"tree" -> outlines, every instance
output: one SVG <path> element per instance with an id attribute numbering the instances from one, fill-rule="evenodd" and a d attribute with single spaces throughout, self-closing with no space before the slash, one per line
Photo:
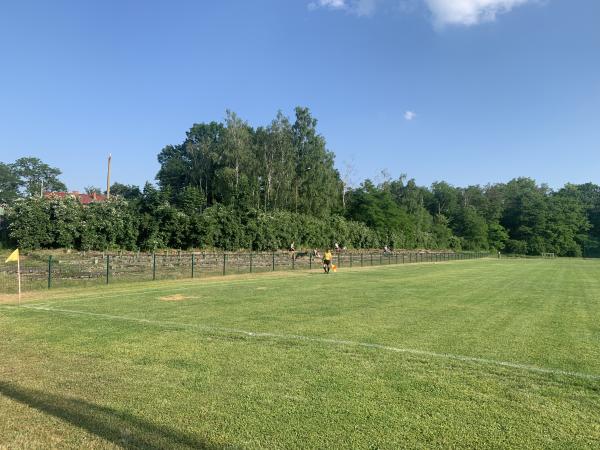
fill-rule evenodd
<path id="1" fill-rule="evenodd" d="M 509 235 L 506 229 L 502 225 L 497 222 L 492 222 L 488 224 L 488 241 L 490 248 L 500 251 L 505 250 L 506 246 L 509 239 Z"/>
<path id="2" fill-rule="evenodd" d="M 342 185 L 338 171 L 334 168 L 334 155 L 326 149 L 326 144 L 324 138 L 316 132 L 317 120 L 312 117 L 308 108 L 297 107 L 295 111 L 296 119 L 292 127 L 295 163 L 294 198 L 294 211 L 316 216 L 323 217 L 328 215 L 339 207 L 341 200 Z"/>
<path id="3" fill-rule="evenodd" d="M 85 193 L 89 195 L 98 194 L 102 194 L 102 189 L 94 186 L 86 186 L 84 189 Z"/>
<path id="4" fill-rule="evenodd" d="M 578 192 L 577 188 L 571 186 L 567 186 L 558 192 L 551 195 L 548 200 L 548 208 L 547 231 L 544 237 L 549 250 L 560 256 L 582 256 L 582 244 L 585 239 L 585 235 L 591 226 L 585 213 L 585 209 Z"/>
<path id="5" fill-rule="evenodd" d="M 35 197 L 30 198 L 17 201 L 9 210 L 8 217 L 10 238 L 16 242 L 20 248 L 28 250 L 53 247 L 52 225 L 49 212 L 49 204 L 46 200 Z"/>
<path id="6" fill-rule="evenodd" d="M 51 167 L 43 162 L 39 159 L 34 157 L 25 157 L 17 160 L 10 166 L 12 171 L 19 179 L 19 186 L 23 194 L 31 196 L 40 196 L 44 191 L 48 192 L 65 191 L 67 190 L 66 186 L 58 178 L 62 173 L 60 169 Z"/>
<path id="7" fill-rule="evenodd" d="M 459 196 L 459 190 L 444 181 L 433 183 L 431 191 L 433 195 L 432 197 L 433 207 L 429 210 L 434 214 L 443 214 L 449 217 L 458 210 Z"/>
<path id="8" fill-rule="evenodd" d="M 293 186 L 295 176 L 294 151 L 291 125 L 288 118 L 279 111 L 276 117 L 267 128 L 259 127 L 254 136 L 254 150 L 257 162 L 257 173 L 262 194 L 262 204 L 264 210 L 283 209 L 289 209 L 291 205 Z"/>
<path id="9" fill-rule="evenodd" d="M 122 198 L 126 200 L 138 200 L 142 195 L 141 191 L 139 187 L 134 185 L 127 185 L 119 183 L 113 183 L 110 189 L 111 197 L 117 197 Z"/>
<path id="10" fill-rule="evenodd" d="M 548 208 L 547 198 L 549 191 L 546 186 L 537 186 L 534 180 L 527 178 L 518 178 L 507 183 L 504 189 L 504 198 L 505 205 L 500 223 L 509 233 L 510 239 L 508 249 L 514 248 L 520 253 L 525 249 L 528 254 L 539 254 L 547 251 L 547 246 L 544 239 L 548 215 L 547 206 Z M 517 241 L 525 244 L 516 244 L 512 241 Z"/>
<path id="11" fill-rule="evenodd" d="M 18 176 L 15 173 L 12 167 L 0 162 L 0 204 L 7 204 L 11 203 L 16 200 L 19 196 L 19 192 L 18 190 L 20 181 Z"/>
<path id="12" fill-rule="evenodd" d="M 388 236 L 395 232 L 399 232 L 408 227 L 409 219 L 407 212 L 396 203 L 390 191 L 382 187 L 376 187 L 370 180 L 366 180 L 358 189 L 351 191 L 348 201 L 347 216 L 352 219 L 364 223 L 371 228 L 382 232 Z"/>
<path id="13" fill-rule="evenodd" d="M 589 257 L 600 257 L 600 186 L 592 183 L 577 185 L 567 184 L 564 188 L 559 191 L 559 194 L 566 190 L 571 195 L 576 195 L 583 207 L 590 227 L 589 231 L 585 234 L 580 234 L 577 240 L 581 242 L 583 255 Z"/>
<path id="14" fill-rule="evenodd" d="M 218 173 L 223 200 L 225 204 L 232 204 L 244 194 L 248 194 L 249 182 L 248 174 L 252 172 L 255 160 L 252 156 L 251 147 L 252 131 L 246 122 L 240 119 L 235 112 L 226 110 L 225 126 L 223 137 L 222 150 L 223 162 L 222 166 Z"/>
<path id="15" fill-rule="evenodd" d="M 483 218 L 478 214 L 476 209 L 472 206 L 467 206 L 460 209 L 456 216 L 454 227 L 455 234 L 462 238 L 462 248 L 469 250 L 483 250 L 488 248 L 488 226 Z"/>

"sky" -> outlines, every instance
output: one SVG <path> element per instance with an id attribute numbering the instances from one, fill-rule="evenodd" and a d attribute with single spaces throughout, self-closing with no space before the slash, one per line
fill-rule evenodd
<path id="1" fill-rule="evenodd" d="M 62 178 L 71 190 L 105 185 L 106 156 L 113 153 L 113 181 L 139 185 L 156 179 L 158 153 L 165 145 L 181 143 L 193 123 L 224 119 L 226 108 L 234 111 L 253 126 L 269 124 L 279 109 L 292 117 L 294 106 L 309 106 L 341 172 L 349 172 L 355 185 L 366 178 L 381 180 L 383 170 L 393 178 L 406 174 L 424 186 L 441 179 L 458 186 L 503 182 L 519 176 L 528 176 L 557 188 L 566 183 L 600 182 L 600 2 L 596 0 L 175 0 L 34 1 L 3 2 L 0 8 L 0 161 L 7 163 L 24 156 L 35 156 L 63 171 Z"/>

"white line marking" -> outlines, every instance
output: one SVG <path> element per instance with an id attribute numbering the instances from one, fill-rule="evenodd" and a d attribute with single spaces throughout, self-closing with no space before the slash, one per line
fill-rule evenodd
<path id="1" fill-rule="evenodd" d="M 118 320 L 165 327 L 200 330 L 243 335 L 250 337 L 260 337 L 277 339 L 302 341 L 367 348 L 399 353 L 465 362 L 499 366 L 533 372 L 578 378 L 590 380 L 600 380 L 600 375 L 584 373 L 553 368 L 546 368 L 528 364 L 524 364 L 505 361 L 446 353 L 438 353 L 430 351 L 390 346 L 379 344 L 354 341 L 289 334 L 283 334 L 264 332 L 254 332 L 230 328 L 172 322 L 106 314 L 75 310 L 29 306 L 25 305 L 20 307 L 14 306 L 6 306 L 10 308 L 24 308 L 30 310 L 97 317 L 112 320 Z"/>

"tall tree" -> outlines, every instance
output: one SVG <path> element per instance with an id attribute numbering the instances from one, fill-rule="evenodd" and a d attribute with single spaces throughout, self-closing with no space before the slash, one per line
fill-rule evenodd
<path id="1" fill-rule="evenodd" d="M 294 187 L 294 211 L 322 217 L 328 215 L 339 207 L 341 200 L 341 182 L 339 174 L 334 165 L 334 155 L 326 149 L 325 139 L 316 132 L 317 120 L 312 117 L 308 108 L 296 107 L 295 112 L 296 118 L 292 127 L 295 156 L 295 167 L 296 173 Z"/>
<path id="2" fill-rule="evenodd" d="M 261 189 L 263 196 L 263 206 L 265 210 L 274 209 L 288 209 L 292 196 L 292 186 L 295 174 L 294 159 L 294 152 L 291 125 L 288 118 L 279 111 L 276 117 L 267 128 L 258 128 L 255 135 L 255 151 L 257 158 L 257 168 L 259 177 L 261 181 Z"/>
<path id="3" fill-rule="evenodd" d="M 18 189 L 20 184 L 19 177 L 15 173 L 12 167 L 0 162 L 0 204 L 11 203 L 19 197 L 19 193 Z"/>
<path id="4" fill-rule="evenodd" d="M 251 192 L 251 181 L 249 175 L 253 172 L 255 160 L 252 156 L 252 131 L 248 124 L 237 116 L 237 114 L 229 110 L 226 112 L 225 127 L 223 134 L 222 149 L 222 164 L 217 173 L 222 200 L 226 204 L 234 204 L 242 197 L 246 197 L 256 195 L 256 191 Z"/>
<path id="5" fill-rule="evenodd" d="M 31 196 L 40 196 L 44 191 L 48 192 L 65 191 L 67 189 L 64 183 L 58 178 L 62 173 L 60 169 L 52 167 L 42 162 L 39 158 L 31 157 L 24 157 L 17 160 L 11 165 L 11 169 L 16 176 L 19 177 L 19 185 L 24 194 Z"/>

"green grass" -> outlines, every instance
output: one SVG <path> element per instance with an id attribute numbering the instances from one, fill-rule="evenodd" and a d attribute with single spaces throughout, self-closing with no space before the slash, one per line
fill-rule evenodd
<path id="1" fill-rule="evenodd" d="M 345 270 L 326 276 L 316 272 L 281 273 L 202 281 L 171 281 L 112 286 L 97 289 L 52 291 L 38 300 L 30 297 L 23 307 L 0 305 L 0 448 L 117 448 L 397 448 L 401 447 L 592 448 L 600 447 L 600 263 L 580 260 L 489 260 Z M 180 294 L 184 300 L 168 302 L 160 298 Z"/>

